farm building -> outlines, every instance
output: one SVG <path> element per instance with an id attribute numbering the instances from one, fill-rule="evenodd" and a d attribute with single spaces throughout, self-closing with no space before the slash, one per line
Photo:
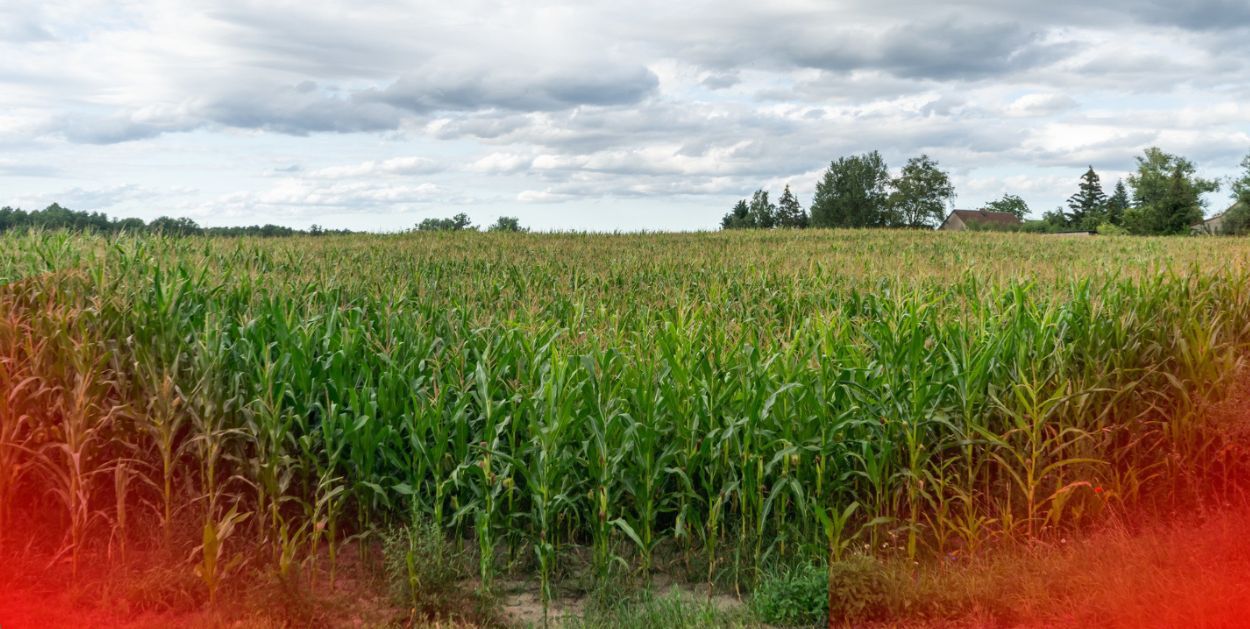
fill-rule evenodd
<path id="1" fill-rule="evenodd" d="M 1022 225 L 1021 219 L 1011 213 L 980 210 L 953 210 L 939 227 L 938 230 L 959 231 L 981 229 L 1010 229 L 1017 228 Z"/>
<path id="2" fill-rule="evenodd" d="M 1221 233 L 1224 227 L 1224 222 L 1229 213 L 1238 207 L 1239 204 L 1235 204 L 1224 211 L 1211 217 L 1205 219 L 1201 222 L 1191 226 L 1191 233 L 1198 234 L 1217 234 Z"/>

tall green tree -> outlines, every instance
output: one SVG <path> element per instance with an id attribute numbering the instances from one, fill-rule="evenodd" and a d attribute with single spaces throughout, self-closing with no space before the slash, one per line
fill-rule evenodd
<path id="1" fill-rule="evenodd" d="M 739 200 L 731 210 L 722 218 L 722 229 L 741 229 L 754 227 L 750 214 L 750 209 L 746 200 Z"/>
<path id="2" fill-rule="evenodd" d="M 1239 235 L 1250 233 L 1250 154 L 1241 161 L 1242 172 L 1238 177 L 1231 180 L 1230 185 L 1233 205 L 1226 210 L 1221 230 L 1222 234 Z"/>
<path id="3" fill-rule="evenodd" d="M 878 152 L 874 151 L 866 154 L 840 158 L 832 163 L 817 184 L 809 215 L 810 224 L 815 227 L 879 227 L 889 224 L 889 198 L 890 178 L 886 164 Z"/>
<path id="4" fill-rule="evenodd" d="M 777 225 L 777 208 L 769 200 L 769 196 L 767 191 L 760 189 L 753 194 L 749 207 L 749 213 L 753 227 L 760 229 L 771 229 Z"/>
<path id="5" fill-rule="evenodd" d="M 203 229 L 194 221 L 185 217 L 173 218 L 166 216 L 162 216 L 155 219 L 148 224 L 148 229 L 154 233 L 158 233 L 169 236 L 188 236 L 203 234 Z"/>
<path id="6" fill-rule="evenodd" d="M 948 173 L 940 169 L 937 162 L 923 154 L 918 157 L 910 159 L 901 171 L 900 176 L 892 181 L 893 192 L 889 196 L 889 215 L 888 224 L 894 226 L 917 227 L 932 227 L 941 223 L 955 195 Z"/>
<path id="7" fill-rule="evenodd" d="M 516 233 L 529 231 L 528 229 L 521 226 L 517 217 L 500 216 L 495 223 L 488 228 L 488 231 L 495 232 L 512 232 Z"/>
<path id="8" fill-rule="evenodd" d="M 1133 233 L 1152 234 L 1173 234 L 1186 233 L 1192 225 L 1202 220 L 1204 204 L 1202 194 L 1219 190 L 1219 182 L 1198 177 L 1193 163 L 1182 157 L 1166 153 L 1157 148 L 1153 147 L 1146 150 L 1143 156 L 1137 158 L 1138 165 L 1137 172 L 1128 177 L 1128 182 L 1133 191 L 1134 206 L 1126 217 L 1126 225 Z"/>
<path id="9" fill-rule="evenodd" d="M 1127 190 L 1122 180 L 1118 180 L 1112 194 L 1108 199 L 1106 205 L 1106 218 L 1107 222 L 1118 226 L 1123 224 L 1127 213 L 1131 204 Z"/>
<path id="10" fill-rule="evenodd" d="M 789 185 L 786 185 L 777 205 L 777 226 L 785 228 L 804 228 L 808 226 L 808 215 L 791 191 Z"/>
<path id="11" fill-rule="evenodd" d="M 1238 178 L 1232 180 L 1230 187 L 1234 203 L 1245 204 L 1250 204 L 1250 153 L 1241 162 L 1242 172 Z"/>
<path id="12" fill-rule="evenodd" d="M 1068 227 L 1068 220 L 1061 206 L 1055 209 L 1050 211 L 1043 212 L 1042 223 L 1044 226 L 1044 231 L 1051 232 L 1055 232 L 1062 231 Z"/>
<path id="13" fill-rule="evenodd" d="M 1021 219 L 1030 213 L 1030 209 L 1025 201 L 1019 196 L 1012 194 L 1005 194 L 1000 199 L 988 202 L 984 205 L 982 209 L 988 211 L 1009 213 Z"/>
<path id="14" fill-rule="evenodd" d="M 472 226 L 471 220 L 465 213 L 459 213 L 449 218 L 426 218 L 417 225 L 417 231 L 460 231 L 477 228 Z"/>
<path id="15" fill-rule="evenodd" d="M 1081 178 L 1078 192 L 1070 197 L 1067 202 L 1068 209 L 1065 214 L 1068 225 L 1080 229 L 1095 229 L 1103 222 L 1106 212 L 1107 197 L 1103 190 L 1099 176 L 1091 166 Z"/>

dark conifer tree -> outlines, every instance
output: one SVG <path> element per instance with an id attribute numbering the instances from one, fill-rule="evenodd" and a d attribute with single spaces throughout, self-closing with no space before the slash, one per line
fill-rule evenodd
<path id="1" fill-rule="evenodd" d="M 1068 210 L 1065 214 L 1068 225 L 1081 229 L 1094 229 L 1105 219 L 1107 198 L 1102 188 L 1099 177 L 1091 166 L 1082 177 L 1078 192 L 1068 199 Z"/>

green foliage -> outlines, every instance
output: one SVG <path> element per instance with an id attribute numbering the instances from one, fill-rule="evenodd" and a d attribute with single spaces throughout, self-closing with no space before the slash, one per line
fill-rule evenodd
<path id="1" fill-rule="evenodd" d="M 1118 225 L 1108 221 L 1097 226 L 1096 230 L 1099 235 L 1107 235 L 1112 236 L 1129 234 L 1128 230 Z"/>
<path id="2" fill-rule="evenodd" d="M 488 228 L 488 231 L 495 232 L 500 232 L 515 233 L 526 232 L 529 230 L 521 226 L 518 217 L 500 216 L 495 223 Z"/>
<path id="3" fill-rule="evenodd" d="M 351 232 L 345 230 L 327 231 L 315 225 L 307 232 L 272 224 L 231 227 L 217 227 L 205 228 L 188 218 L 174 218 L 162 216 L 147 224 L 140 218 L 110 219 L 105 213 L 74 211 L 54 203 L 45 209 L 28 212 L 6 206 L 0 209 L 0 233 L 16 230 L 23 231 L 32 229 L 51 230 L 62 230 L 103 234 L 142 234 L 147 233 L 181 237 L 200 235 L 223 236 L 283 237 L 307 233 L 315 235 L 330 233 L 346 234 Z"/>
<path id="4" fill-rule="evenodd" d="M 1218 182 L 1197 177 L 1195 165 L 1187 159 L 1166 153 L 1153 147 L 1146 150 L 1144 156 L 1137 158 L 1138 166 L 1136 173 L 1128 177 L 1128 182 L 1133 191 L 1134 206 L 1126 215 L 1125 226 L 1135 234 L 1177 234 L 1188 233 L 1192 225 L 1202 221 L 1204 204 L 1202 194 L 1219 190 Z"/>
<path id="5" fill-rule="evenodd" d="M 465 213 L 459 213 L 449 218 L 428 218 L 421 221 L 416 227 L 417 231 L 454 231 L 475 230 L 470 218 Z"/>
<path id="6" fill-rule="evenodd" d="M 1224 235 L 1244 235 L 1250 233 L 1250 200 L 1243 200 L 1236 203 L 1225 211 L 1223 220 L 1220 229 L 1220 233 Z"/>
<path id="7" fill-rule="evenodd" d="M 754 193 L 748 206 L 749 210 L 749 219 L 752 226 L 761 229 L 771 229 L 777 225 L 777 208 L 769 200 L 769 196 L 767 191 L 761 189 Z"/>
<path id="8" fill-rule="evenodd" d="M 1009 213 L 1021 219 L 1028 215 L 1030 210 L 1027 204 L 1021 197 L 1011 194 L 1004 194 L 1004 196 L 998 200 L 987 202 L 982 209 L 989 211 L 1002 212 Z"/>
<path id="9" fill-rule="evenodd" d="M 1086 230 L 1094 229 L 1107 219 L 1107 197 L 1102 188 L 1100 178 L 1091 166 L 1081 178 L 1078 192 L 1068 199 L 1068 211 L 1064 214 L 1067 225 L 1075 229 Z"/>
<path id="10" fill-rule="evenodd" d="M 464 557 L 446 537 L 440 525 L 422 516 L 415 516 L 410 524 L 393 530 L 383 535 L 382 544 L 385 572 L 392 596 L 398 604 L 428 613 L 437 612 L 449 604 L 458 587 L 458 581 L 465 576 Z"/>
<path id="11" fill-rule="evenodd" d="M 581 618 L 565 618 L 560 625 L 576 629 L 632 629 L 640 627 L 674 629 L 700 629 L 708 627 L 745 627 L 754 626 L 743 613 L 724 610 L 709 602 L 691 600 L 679 591 L 675 590 L 666 594 L 656 595 L 646 592 L 634 597 L 626 597 L 609 606 L 599 606 L 591 609 Z"/>
<path id="12" fill-rule="evenodd" d="M 828 573 L 823 566 L 804 564 L 766 575 L 752 593 L 750 606 L 755 615 L 766 624 L 773 626 L 806 626 L 823 624 L 828 615 L 828 607 L 830 599 Z"/>
<path id="13" fill-rule="evenodd" d="M 1106 222 L 1118 226 L 1123 225 L 1126 216 L 1131 206 L 1130 199 L 1126 188 L 1122 180 L 1118 180 L 1114 189 L 1113 193 L 1107 201 L 1106 206 Z"/>
<path id="14" fill-rule="evenodd" d="M 722 218 L 722 229 L 741 229 L 754 228 L 755 224 L 751 215 L 750 208 L 746 200 L 739 200 L 728 214 Z"/>
<path id="15" fill-rule="evenodd" d="M 1242 174 L 1230 181 L 1231 195 L 1233 199 L 1233 205 L 1225 211 L 1221 232 L 1230 235 L 1242 235 L 1250 233 L 1250 154 L 1241 161 Z"/>
<path id="16" fill-rule="evenodd" d="M 1243 158 L 1240 164 L 1242 171 L 1240 175 L 1232 180 L 1230 187 L 1234 200 L 1240 202 L 1250 201 L 1250 153 Z"/>
<path id="17" fill-rule="evenodd" d="M 768 192 L 762 189 L 756 191 L 749 202 L 741 199 L 734 207 L 722 220 L 722 229 L 770 229 L 781 225 L 777 207 L 770 202 Z"/>
<path id="18" fill-rule="evenodd" d="M 947 173 L 941 170 L 936 162 L 925 155 L 910 159 L 896 179 L 890 178 L 887 166 L 879 153 L 875 151 L 867 154 L 840 158 L 831 164 L 817 185 L 808 221 L 815 227 L 933 227 L 942 221 L 954 196 L 954 190 Z"/>
<path id="19" fill-rule="evenodd" d="M 789 185 L 786 185 L 777 205 L 777 226 L 784 228 L 806 228 L 809 223 L 807 212 L 802 208 L 797 199 L 792 193 Z"/>
<path id="20" fill-rule="evenodd" d="M 202 234 L 203 230 L 191 219 L 184 217 L 174 218 L 162 216 L 152 221 L 148 226 L 148 230 L 153 233 L 168 236 L 180 236 L 182 237 Z"/>
<path id="21" fill-rule="evenodd" d="M 1042 231 L 1049 232 L 1058 232 L 1067 230 L 1070 226 L 1067 216 L 1060 207 L 1052 211 L 1045 212 L 1041 221 L 1043 227 Z"/>
<path id="22" fill-rule="evenodd" d="M 948 174 L 939 168 L 937 162 L 924 155 L 908 160 L 902 171 L 900 176 L 892 181 L 893 192 L 889 196 L 890 215 L 886 225 L 912 227 L 934 227 L 941 223 L 955 195 L 953 186 L 950 181 Z"/>
<path id="23" fill-rule="evenodd" d="M 853 622 L 878 618 L 886 614 L 890 609 L 892 601 L 891 592 L 891 581 L 882 565 L 871 559 L 862 557 L 848 560 L 833 562 L 829 567 L 827 572 L 828 598 L 827 603 L 832 619 L 844 622 Z"/>
<path id="24" fill-rule="evenodd" d="M 892 224 L 889 212 L 890 177 L 887 166 L 879 153 L 875 151 L 866 154 L 840 158 L 832 162 L 821 179 L 817 184 L 810 211 L 810 222 L 813 227 L 880 227 Z"/>

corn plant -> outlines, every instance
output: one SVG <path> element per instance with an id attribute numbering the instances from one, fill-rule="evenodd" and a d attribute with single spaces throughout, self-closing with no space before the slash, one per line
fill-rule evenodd
<path id="1" fill-rule="evenodd" d="M 292 582 L 302 566 L 328 551 L 331 579 L 342 543 L 372 544 L 395 526 L 424 522 L 453 548 L 475 544 L 482 590 L 491 591 L 505 546 L 510 561 L 529 552 L 547 605 L 567 552 L 586 545 L 592 574 L 603 583 L 619 568 L 642 578 L 681 564 L 708 583 L 754 584 L 775 562 L 842 560 L 854 549 L 912 557 L 979 551 L 991 542 L 1045 539 L 1138 509 L 1202 509 L 1244 490 L 1239 445 L 1205 415 L 1231 389 L 1250 349 L 1250 250 L 1238 239 L 1051 240 L 1022 234 L 839 233 L 814 230 L 800 233 L 648 234 L 423 234 L 272 240 L 116 236 L 38 232 L 0 235 L 0 551 L 13 548 L 22 518 L 51 505 L 46 534 L 75 562 L 109 536 L 124 544 L 141 504 L 153 510 L 163 548 L 188 548 L 212 600 L 247 546 L 267 555 L 255 564 Z"/>

